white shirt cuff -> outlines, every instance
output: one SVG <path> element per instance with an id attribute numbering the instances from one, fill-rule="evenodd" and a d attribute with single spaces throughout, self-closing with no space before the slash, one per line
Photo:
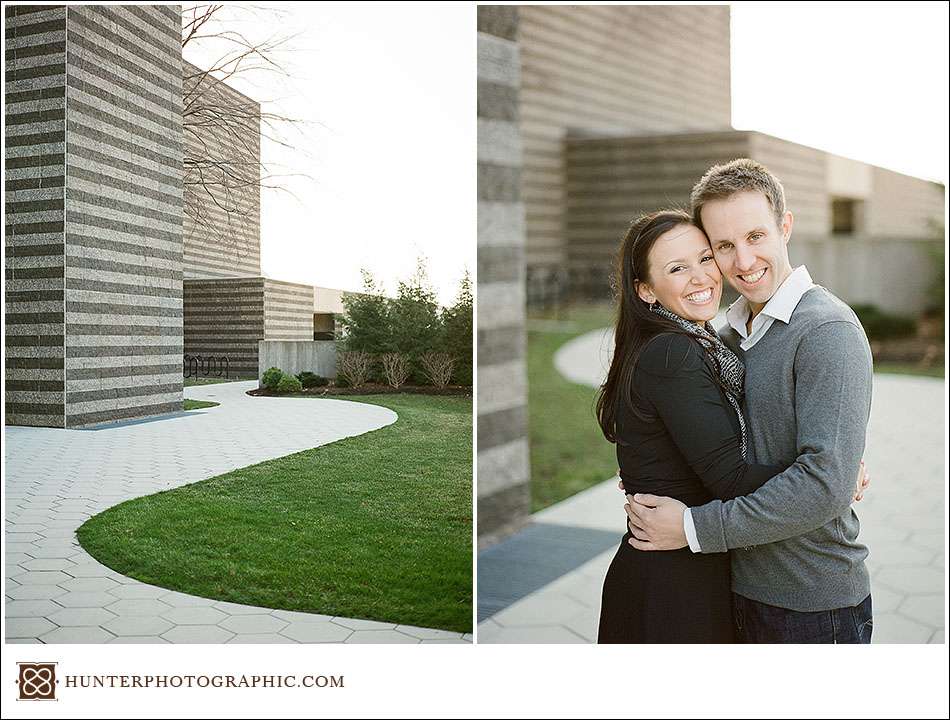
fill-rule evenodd
<path id="1" fill-rule="evenodd" d="M 688 507 L 684 509 L 683 520 L 684 531 L 690 548 L 692 552 L 697 553 L 701 552 L 701 548 L 697 536 L 690 510 Z"/>

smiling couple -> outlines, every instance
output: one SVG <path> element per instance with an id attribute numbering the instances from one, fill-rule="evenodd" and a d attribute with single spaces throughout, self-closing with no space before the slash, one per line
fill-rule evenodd
<path id="1" fill-rule="evenodd" d="M 742 159 L 711 167 L 691 191 L 691 213 L 661 210 L 634 221 L 621 244 L 617 269 L 618 307 L 612 363 L 598 399 L 598 419 L 607 439 L 616 444 L 622 486 L 627 495 L 628 530 L 609 568 L 603 587 L 599 642 L 621 643 L 869 643 L 873 625 L 866 547 L 858 541 L 859 521 L 851 506 L 868 484 L 862 459 L 871 400 L 872 362 L 867 337 L 851 308 L 814 282 L 805 267 L 791 268 L 787 247 L 794 225 L 780 181 L 758 162 Z M 726 312 L 728 325 L 719 336 L 709 323 L 719 309 L 723 276 L 742 295 Z"/>

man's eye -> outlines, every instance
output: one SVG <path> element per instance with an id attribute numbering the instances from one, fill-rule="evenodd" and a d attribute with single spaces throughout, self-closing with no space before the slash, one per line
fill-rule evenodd
<path id="1" fill-rule="evenodd" d="M 732 247 L 733 247 L 731 243 L 725 243 L 720 245 L 719 245 L 717 249 L 722 252 L 727 251 L 732 249 Z"/>

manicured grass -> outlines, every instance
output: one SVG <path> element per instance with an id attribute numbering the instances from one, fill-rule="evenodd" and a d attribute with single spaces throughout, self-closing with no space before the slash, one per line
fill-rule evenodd
<path id="1" fill-rule="evenodd" d="M 183 410 L 186 411 L 214 407 L 220 404 L 216 402 L 195 400 L 187 398 L 183 400 Z"/>
<path id="2" fill-rule="evenodd" d="M 400 415 L 395 423 L 379 430 L 246 468 L 191 485 L 126 502 L 93 517 L 78 530 L 79 542 L 101 563 L 141 581 L 197 595 L 246 604 L 471 632 L 472 612 L 472 401 L 468 398 L 409 395 L 349 396 L 344 399 L 389 407 Z"/>
<path id="3" fill-rule="evenodd" d="M 874 373 L 914 375 L 941 378 L 945 378 L 945 368 L 943 365 L 930 367 L 921 366 L 916 364 L 887 362 L 875 362 L 874 367 Z"/>
<path id="4" fill-rule="evenodd" d="M 558 317 L 531 318 L 528 323 L 527 354 L 532 510 L 537 511 L 611 477 L 617 469 L 615 446 L 604 439 L 596 420 L 594 411 L 597 389 L 572 383 L 558 373 L 553 364 L 554 353 L 569 340 L 592 330 L 612 325 L 612 310 L 606 305 L 574 306 L 561 312 Z"/>
<path id="5" fill-rule="evenodd" d="M 228 378 L 206 377 L 190 377 L 183 380 L 184 387 L 200 386 L 205 385 L 218 384 L 232 382 L 237 382 L 257 379 L 253 377 L 234 377 Z"/>

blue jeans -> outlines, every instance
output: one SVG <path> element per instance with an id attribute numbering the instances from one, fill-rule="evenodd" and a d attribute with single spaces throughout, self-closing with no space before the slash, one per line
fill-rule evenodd
<path id="1" fill-rule="evenodd" d="M 873 626 L 871 595 L 867 596 L 859 605 L 818 612 L 799 612 L 758 602 L 733 593 L 733 613 L 737 631 L 738 643 L 791 643 L 870 644 Z"/>

